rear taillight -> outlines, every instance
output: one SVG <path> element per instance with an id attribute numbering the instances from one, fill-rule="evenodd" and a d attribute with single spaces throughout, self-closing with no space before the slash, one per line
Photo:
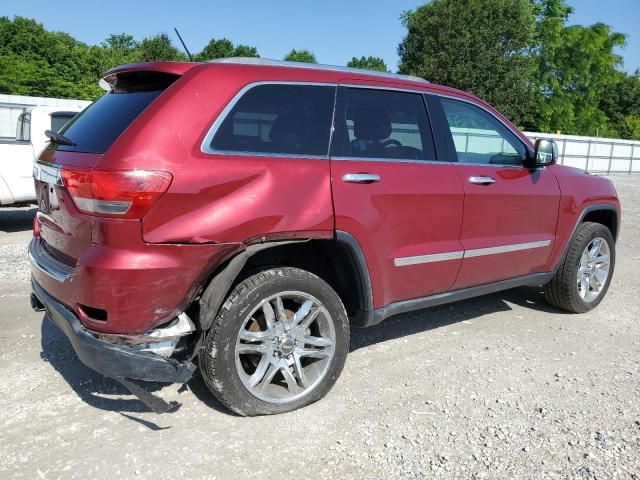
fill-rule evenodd
<path id="1" fill-rule="evenodd" d="M 72 198 L 75 205 L 82 212 L 94 215 L 122 218 L 142 218 L 167 190 L 173 178 L 170 173 L 162 171 L 130 170 L 114 170 L 84 169 L 69 167 L 63 167 L 61 173 L 63 183 Z"/>

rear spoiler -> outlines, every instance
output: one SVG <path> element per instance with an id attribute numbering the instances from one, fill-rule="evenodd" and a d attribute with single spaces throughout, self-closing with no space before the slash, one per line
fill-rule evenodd
<path id="1" fill-rule="evenodd" d="M 119 76 L 126 74 L 149 74 L 151 77 L 155 72 L 161 76 L 170 76 L 179 77 L 200 64 L 195 62 L 146 62 L 140 63 L 128 64 L 116 67 L 108 71 L 100 81 L 99 83 L 102 88 L 106 90 L 113 88 L 116 84 Z"/>

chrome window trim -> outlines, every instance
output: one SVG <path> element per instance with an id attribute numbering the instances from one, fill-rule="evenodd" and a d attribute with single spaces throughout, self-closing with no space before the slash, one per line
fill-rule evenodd
<path id="1" fill-rule="evenodd" d="M 411 159 L 389 158 L 363 157 L 352 157 L 336 156 L 332 156 L 330 160 L 341 161 L 353 161 L 376 162 L 398 163 L 421 164 L 451 165 L 455 165 L 457 163 L 455 162 L 435 160 L 419 160 Z"/>
<path id="2" fill-rule="evenodd" d="M 407 257 L 398 257 L 393 259 L 395 267 L 414 265 L 453 260 L 457 259 L 472 258 L 497 254 L 507 253 L 538 248 L 546 247 L 551 244 L 551 239 L 539 241 L 511 244 L 459 251 L 454 251 L 434 254 L 430 254 Z"/>
<path id="3" fill-rule="evenodd" d="M 258 81 L 247 84 L 238 91 L 223 109 L 212 124 L 200 145 L 200 152 L 211 155 L 227 155 L 250 156 L 268 157 L 291 158 L 328 159 L 331 143 L 331 137 L 333 125 L 333 118 L 335 115 L 335 98 L 337 94 L 337 83 L 317 82 L 285 81 Z M 227 150 L 217 150 L 210 147 L 211 143 L 215 135 L 222 124 L 238 102 L 247 92 L 259 86 L 264 85 L 285 85 L 308 86 L 325 86 L 334 88 L 334 102 L 331 117 L 331 121 L 326 155 L 312 155 L 262 152 Z"/>

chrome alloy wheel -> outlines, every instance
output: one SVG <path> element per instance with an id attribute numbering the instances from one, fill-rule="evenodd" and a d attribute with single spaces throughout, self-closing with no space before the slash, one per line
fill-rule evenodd
<path id="1" fill-rule="evenodd" d="M 600 295 L 608 279 L 610 268 L 610 249 L 606 240 L 598 236 L 589 242 L 582 254 L 577 274 L 577 287 L 580 298 L 585 302 L 592 302 Z"/>
<path id="2" fill-rule="evenodd" d="M 328 310 L 314 296 L 298 291 L 288 291 L 276 294 L 262 301 L 244 320 L 239 331 L 235 347 L 235 361 L 238 374 L 243 384 L 250 393 L 261 400 L 272 403 L 289 403 L 307 394 L 321 382 L 330 367 L 335 351 L 335 329 Z"/>

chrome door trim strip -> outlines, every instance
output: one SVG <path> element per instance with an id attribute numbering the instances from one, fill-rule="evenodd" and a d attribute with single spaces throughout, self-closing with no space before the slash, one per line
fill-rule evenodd
<path id="1" fill-rule="evenodd" d="M 546 240 L 542 241 L 530 242 L 516 244 L 512 244 L 500 246 L 468 250 L 465 251 L 464 258 L 469 258 L 503 253 L 507 253 L 524 250 L 539 248 L 549 246 L 551 242 L 550 240 Z"/>
<path id="2" fill-rule="evenodd" d="M 394 265 L 397 267 L 429 263 L 459 259 L 463 258 L 464 251 L 456 251 L 450 252 L 415 256 L 409 257 L 400 257 L 394 259 Z"/>
<path id="3" fill-rule="evenodd" d="M 466 258 L 470 258 L 518 251 L 546 247 L 551 244 L 551 240 L 542 240 L 544 241 L 529 242 L 476 249 L 472 249 L 463 251 L 456 251 L 407 257 L 400 257 L 394 258 L 394 265 L 398 267 L 422 264 Z"/>

